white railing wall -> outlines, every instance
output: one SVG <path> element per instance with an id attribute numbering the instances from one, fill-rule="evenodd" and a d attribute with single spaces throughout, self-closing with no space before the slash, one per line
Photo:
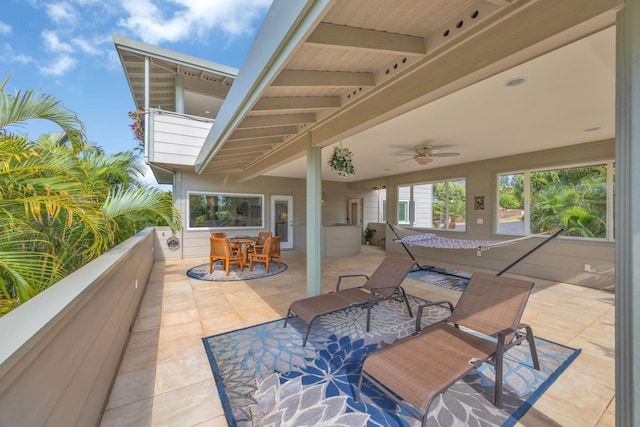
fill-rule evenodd
<path id="1" fill-rule="evenodd" d="M 67 277 L 0 319 L 0 424 L 10 426 L 87 426 L 98 425 L 120 363 L 154 260 L 154 228 L 147 228 Z"/>

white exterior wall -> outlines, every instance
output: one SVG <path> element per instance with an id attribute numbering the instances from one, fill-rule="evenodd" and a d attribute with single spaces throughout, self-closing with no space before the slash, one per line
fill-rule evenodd
<path id="1" fill-rule="evenodd" d="M 174 113 L 151 109 L 150 131 L 152 136 L 149 153 L 149 161 L 155 163 L 193 166 L 198 155 L 213 124 L 212 120 L 198 119 L 190 116 Z"/>
<path id="2" fill-rule="evenodd" d="M 413 189 L 414 213 L 414 227 L 434 227 L 433 218 L 433 208 L 432 210 L 433 202 L 433 184 L 414 185 Z"/>

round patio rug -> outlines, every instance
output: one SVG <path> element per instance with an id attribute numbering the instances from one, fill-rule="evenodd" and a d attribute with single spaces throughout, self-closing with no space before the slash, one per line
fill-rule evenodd
<path id="1" fill-rule="evenodd" d="M 243 281 L 263 278 L 281 273 L 287 269 L 287 265 L 282 262 L 279 270 L 277 263 L 270 263 L 269 273 L 266 273 L 265 268 L 263 264 L 254 264 L 253 271 L 250 271 L 248 266 L 245 266 L 244 270 L 240 271 L 236 266 L 232 266 L 227 277 L 222 261 L 215 261 L 213 268 L 213 272 L 209 274 L 209 263 L 203 264 L 190 268 L 186 273 L 188 277 L 205 281 Z"/>

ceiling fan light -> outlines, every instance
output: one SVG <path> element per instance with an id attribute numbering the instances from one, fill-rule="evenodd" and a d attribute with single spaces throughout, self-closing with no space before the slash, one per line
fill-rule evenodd
<path id="1" fill-rule="evenodd" d="M 416 162 L 420 165 L 425 165 L 431 162 L 432 159 L 428 157 L 416 157 Z"/>

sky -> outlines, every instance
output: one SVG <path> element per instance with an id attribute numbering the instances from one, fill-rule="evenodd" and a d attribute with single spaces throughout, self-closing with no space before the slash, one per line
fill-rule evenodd
<path id="1" fill-rule="evenodd" d="M 119 35 L 236 68 L 240 67 L 272 0 L 0 0 L 0 82 L 12 74 L 3 91 L 8 92 L 35 90 L 53 96 L 67 108 L 75 112 L 85 125 L 88 139 L 110 153 L 135 150 L 137 144 L 129 126 L 132 122 L 127 113 L 136 109 L 111 35 Z M 11 130 L 28 134 L 31 141 L 44 132 L 61 130 L 43 121 L 36 121 L 28 126 Z M 156 183 L 151 173 L 143 180 L 151 184 Z"/>

